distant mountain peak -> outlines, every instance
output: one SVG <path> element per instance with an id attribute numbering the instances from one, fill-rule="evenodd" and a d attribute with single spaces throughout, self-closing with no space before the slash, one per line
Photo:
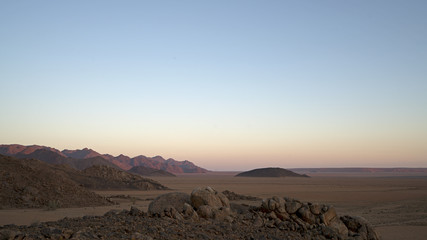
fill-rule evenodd
<path id="1" fill-rule="evenodd" d="M 83 159 L 95 157 L 99 157 L 97 156 L 103 157 L 102 155 L 95 151 L 91 149 L 87 148 L 82 148 L 84 149 L 70 150 L 63 150 L 62 153 L 68 157 L 79 159 Z"/>

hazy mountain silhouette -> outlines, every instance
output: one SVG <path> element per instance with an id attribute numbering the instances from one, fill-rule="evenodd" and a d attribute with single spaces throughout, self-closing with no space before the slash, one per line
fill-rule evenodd
<path id="1" fill-rule="evenodd" d="M 72 158 L 79 159 L 83 159 L 97 157 L 101 157 L 102 155 L 91 149 L 85 148 L 84 149 L 78 150 L 63 150 L 62 153 L 66 156 Z"/>
<path id="2" fill-rule="evenodd" d="M 68 165 L 72 167 L 77 169 L 82 170 L 91 166 L 96 165 L 106 165 L 111 167 L 118 168 L 117 166 L 105 159 L 101 157 L 96 157 L 81 159 L 77 159 L 66 157 L 55 151 L 51 151 L 51 150 L 47 148 L 43 149 L 41 148 L 29 154 L 25 154 L 21 152 L 12 156 L 22 159 L 35 159 L 51 164 L 55 164 L 57 165 L 61 164 Z"/>
<path id="3" fill-rule="evenodd" d="M 136 166 L 142 166 L 166 171 L 172 173 L 205 173 L 209 171 L 197 166 L 191 162 L 187 161 L 177 161 L 171 158 L 165 160 L 162 156 L 148 157 L 142 155 L 132 158 L 121 154 L 116 157 L 108 154 L 101 154 L 91 149 L 86 148 L 78 150 L 63 150 L 62 152 L 54 148 L 36 145 L 26 146 L 15 144 L 10 145 L 0 145 L 0 154 L 22 158 L 32 158 L 53 164 L 67 164 L 73 167 L 81 170 L 94 165 L 104 165 L 112 167 L 118 167 L 124 170 L 128 170 Z"/>

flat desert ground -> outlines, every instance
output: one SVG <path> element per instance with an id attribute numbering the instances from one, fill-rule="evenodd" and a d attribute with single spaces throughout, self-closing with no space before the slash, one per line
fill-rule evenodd
<path id="1" fill-rule="evenodd" d="M 373 225 L 384 240 L 393 239 L 411 239 L 416 240 L 426 239 L 427 233 L 427 173 L 373 174 L 366 173 L 360 174 L 343 174 L 335 173 L 309 174 L 312 178 L 257 178 L 235 177 L 235 172 L 214 172 L 205 174 L 186 174 L 175 177 L 156 177 L 152 178 L 174 190 L 162 191 L 96 191 L 103 196 L 128 195 L 132 198 L 115 198 L 119 205 L 104 207 L 70 208 L 51 211 L 40 209 L 19 209 L 15 210 L 7 209 L 0 210 L 0 225 L 11 224 L 22 225 L 45 221 L 57 220 L 66 217 L 75 217 L 87 215 L 101 215 L 112 209 L 129 209 L 132 205 L 146 211 L 151 200 L 160 194 L 176 191 L 190 193 L 195 188 L 201 186 L 210 186 L 220 191 L 229 190 L 241 194 L 265 198 L 274 196 L 289 197 L 304 201 L 330 204 L 335 206 L 339 215 L 363 216 Z M 260 203 L 247 201 L 243 203 L 257 205 Z"/>

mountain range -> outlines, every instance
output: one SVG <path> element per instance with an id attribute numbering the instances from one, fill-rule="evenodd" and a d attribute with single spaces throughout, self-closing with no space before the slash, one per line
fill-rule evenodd
<path id="1" fill-rule="evenodd" d="M 42 161 L 52 164 L 65 164 L 77 169 L 83 170 L 94 165 L 104 165 L 125 170 L 129 170 L 134 167 L 139 166 L 161 170 L 173 173 L 205 173 L 209 171 L 200 167 L 189 161 L 177 161 L 171 158 L 165 160 L 162 156 L 148 157 L 141 155 L 131 158 L 122 154 L 115 157 L 109 154 L 101 154 L 91 149 L 86 148 L 75 150 L 70 150 L 66 149 L 62 151 L 49 147 L 36 145 L 26 146 L 15 144 L 9 145 L 0 145 L 0 154 L 16 157 L 21 159 L 26 158 L 36 159 Z"/>

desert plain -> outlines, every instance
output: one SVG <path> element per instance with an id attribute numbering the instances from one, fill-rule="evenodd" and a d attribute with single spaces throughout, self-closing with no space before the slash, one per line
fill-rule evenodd
<path id="1" fill-rule="evenodd" d="M 210 186 L 219 191 L 229 190 L 241 194 L 264 198 L 275 196 L 294 198 L 303 201 L 328 204 L 334 205 L 339 215 L 361 216 L 367 219 L 375 228 L 384 240 L 403 239 L 412 239 L 417 240 L 426 239 L 427 233 L 427 173 L 360 173 L 356 174 L 342 173 L 310 173 L 311 178 L 265 178 L 233 177 L 238 172 L 211 172 L 203 174 L 181 174 L 176 177 L 151 177 L 155 180 L 170 188 L 172 190 L 131 191 L 95 191 L 100 195 L 108 197 L 115 196 L 113 200 L 119 203 L 118 205 L 99 207 L 71 208 L 59 208 L 55 210 L 37 209 L 0 209 L 0 225 L 12 224 L 21 225 L 28 225 L 40 222 L 57 220 L 67 217 L 76 217 L 88 215 L 102 215 L 112 209 L 129 209 L 132 205 L 146 212 L 149 204 L 156 196 L 169 192 L 183 192 L 190 193 L 194 188 L 202 186 Z M 250 205 L 258 205 L 259 201 L 246 201 L 239 201 Z"/>

